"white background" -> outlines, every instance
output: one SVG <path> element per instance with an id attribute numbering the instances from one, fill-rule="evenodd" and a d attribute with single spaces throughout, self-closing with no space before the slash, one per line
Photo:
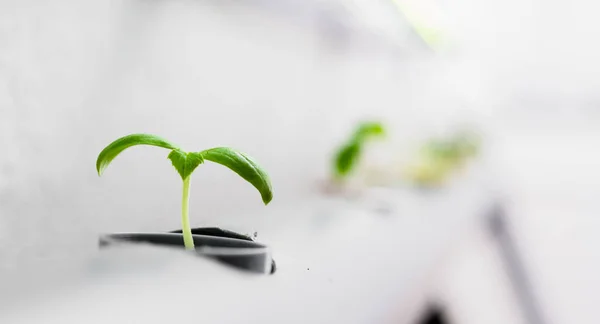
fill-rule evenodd
<path id="1" fill-rule="evenodd" d="M 178 228 L 179 180 L 160 149 L 135 149 L 118 158 L 101 179 L 94 171 L 95 157 L 101 148 L 116 137 L 133 132 L 158 133 L 192 150 L 227 144 L 249 152 L 271 172 L 275 189 L 274 209 L 303 200 L 326 175 L 330 151 L 360 117 L 381 116 L 392 126 L 394 148 L 403 151 L 425 136 L 442 131 L 457 121 L 481 121 L 491 135 L 488 150 L 512 205 L 519 240 L 531 268 L 544 306 L 553 323 L 589 322 L 594 314 L 594 297 L 599 285 L 598 221 L 595 194 L 600 184 L 597 88 L 599 84 L 597 4 L 587 1 L 443 1 L 462 46 L 442 59 L 411 52 L 411 38 L 389 26 L 389 18 L 377 28 L 394 46 L 354 39 L 344 42 L 334 25 L 316 23 L 309 18 L 300 22 L 240 2 L 154 1 L 5 1 L 0 2 L 0 252 L 2 273 L 11 274 L 20 269 L 52 266 L 95 251 L 97 233 L 128 230 L 145 231 Z M 208 164 L 195 173 L 192 191 L 192 218 L 195 225 L 219 225 L 250 232 L 253 224 L 244 214 L 260 215 L 263 209 L 257 194 L 228 171 Z M 462 276 L 465 285 L 476 285 L 474 278 Z"/>

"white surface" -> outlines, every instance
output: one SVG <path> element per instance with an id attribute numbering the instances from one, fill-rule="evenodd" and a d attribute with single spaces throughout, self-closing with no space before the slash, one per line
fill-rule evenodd
<path id="1" fill-rule="evenodd" d="M 484 323 L 489 324 L 528 324 L 517 295 L 508 275 L 506 267 L 500 253 L 500 247 L 490 234 L 484 223 L 478 226 L 473 226 L 455 245 L 453 249 L 436 268 L 437 270 L 428 283 L 430 288 L 427 292 L 427 298 L 435 301 L 444 307 L 451 323 L 470 324 Z M 536 271 L 527 275 L 536 276 Z"/>
<path id="2" fill-rule="evenodd" d="M 390 215 L 379 215 L 368 210 L 357 209 L 356 205 L 332 200 L 318 200 L 291 212 L 296 223 L 271 222 L 262 229 L 264 239 L 275 247 L 274 255 L 278 263 L 278 272 L 272 276 L 247 275 L 199 258 L 189 258 L 178 253 L 151 249 L 107 250 L 92 258 L 76 276 L 71 275 L 33 289 L 4 301 L 1 321 L 9 323 L 132 323 L 162 323 L 166 321 L 189 321 L 191 313 L 205 323 L 339 323 L 399 323 L 399 314 L 410 312 L 405 304 L 419 288 L 432 268 L 447 251 L 450 242 L 454 242 L 485 213 L 490 202 L 488 193 L 482 190 L 480 183 L 457 185 L 449 191 L 420 194 L 397 190 L 397 209 Z M 24 288 L 13 282 L 12 288 Z"/>
<path id="3" fill-rule="evenodd" d="M 592 118 L 576 123 L 572 120 L 554 120 L 552 127 L 540 128 L 523 127 L 531 120 L 507 123 L 514 126 L 501 145 L 502 156 L 506 167 L 504 174 L 512 185 L 513 198 L 511 202 L 511 211 L 519 245 L 532 274 L 533 283 L 540 298 L 542 309 L 550 324 L 558 323 L 599 322 L 596 299 L 600 286 L 598 271 L 600 267 L 600 258 L 598 234 L 600 229 L 600 206 L 597 195 L 600 190 L 600 152 L 594 148 L 600 144 L 600 131 Z"/>

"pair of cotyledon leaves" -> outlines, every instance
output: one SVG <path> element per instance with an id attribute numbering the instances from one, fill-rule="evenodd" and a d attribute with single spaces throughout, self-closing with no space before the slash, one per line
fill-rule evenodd
<path id="1" fill-rule="evenodd" d="M 132 134 L 118 139 L 111 143 L 99 154 L 96 165 L 97 171 L 100 176 L 108 166 L 121 152 L 130 147 L 138 145 L 147 145 L 160 147 L 172 150 L 168 157 L 183 180 L 189 177 L 196 168 L 206 160 L 220 164 L 227 167 L 239 175 L 250 183 L 258 190 L 261 195 L 263 202 L 267 205 L 271 200 L 273 195 L 270 180 L 267 174 L 258 164 L 245 154 L 228 147 L 218 147 L 198 152 L 186 152 L 182 150 L 175 145 L 160 137 L 148 134 Z"/>

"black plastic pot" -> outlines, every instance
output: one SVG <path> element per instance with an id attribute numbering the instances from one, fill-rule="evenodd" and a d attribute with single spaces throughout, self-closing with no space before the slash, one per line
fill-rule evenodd
<path id="1" fill-rule="evenodd" d="M 275 272 L 275 263 L 270 254 L 268 249 L 265 245 L 255 242 L 248 236 L 225 230 L 218 228 L 194 228 L 192 231 L 196 252 L 200 256 L 206 257 L 217 260 L 225 264 L 254 273 L 271 274 Z M 137 243 L 143 243 L 169 247 L 176 247 L 183 248 L 183 236 L 180 229 L 167 233 L 121 233 L 109 234 L 101 236 L 99 242 L 101 247 L 113 246 L 118 244 Z"/>

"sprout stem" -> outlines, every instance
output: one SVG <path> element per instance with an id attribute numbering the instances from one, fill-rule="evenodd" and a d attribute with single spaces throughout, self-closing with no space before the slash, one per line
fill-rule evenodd
<path id="1" fill-rule="evenodd" d="M 194 242 L 189 221 L 189 202 L 190 180 L 190 175 L 184 179 L 183 184 L 182 210 L 182 232 L 184 241 L 184 245 L 187 250 L 194 250 Z"/>

